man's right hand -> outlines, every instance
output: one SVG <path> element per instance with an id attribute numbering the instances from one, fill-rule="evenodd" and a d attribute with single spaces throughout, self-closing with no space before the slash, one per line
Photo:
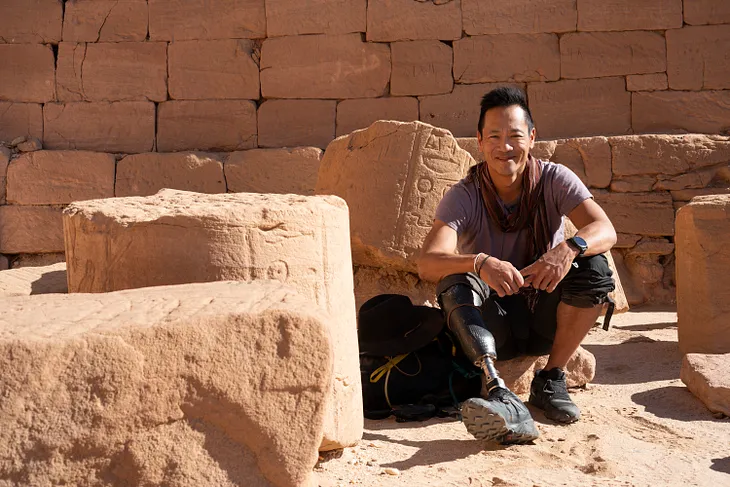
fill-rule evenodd
<path id="1" fill-rule="evenodd" d="M 516 294 L 524 284 L 524 279 L 520 272 L 510 262 L 500 260 L 490 256 L 481 268 L 479 277 L 488 284 L 488 286 L 496 292 L 499 297 Z"/>

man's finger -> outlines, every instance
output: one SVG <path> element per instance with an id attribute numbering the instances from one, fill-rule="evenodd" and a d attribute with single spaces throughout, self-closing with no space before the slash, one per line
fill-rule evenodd
<path id="1" fill-rule="evenodd" d="M 515 269 L 513 271 L 514 280 L 516 283 L 518 287 L 517 292 L 519 291 L 519 288 L 523 287 L 525 283 L 525 280 L 520 272 Z"/>
<path id="2" fill-rule="evenodd" d="M 537 262 L 534 263 L 520 270 L 519 272 L 521 275 L 526 277 L 535 273 L 535 265 Z"/>

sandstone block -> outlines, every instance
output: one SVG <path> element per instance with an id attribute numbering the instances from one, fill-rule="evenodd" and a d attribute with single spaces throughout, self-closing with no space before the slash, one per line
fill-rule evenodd
<path id="1" fill-rule="evenodd" d="M 453 87 L 453 77 L 452 73 L 453 55 L 451 47 L 437 40 L 420 40 L 418 41 L 407 41 L 391 43 L 392 70 L 390 85 L 390 94 L 395 95 L 422 95 L 450 93 Z"/>
<path id="2" fill-rule="evenodd" d="M 631 127 L 631 95 L 626 90 L 625 79 L 616 77 L 609 78 L 578 80 L 567 80 L 550 83 L 529 84 L 528 91 L 530 105 L 539 138 L 550 138 L 621 134 L 628 133 Z"/>
<path id="3" fill-rule="evenodd" d="M 169 47 L 169 96 L 174 99 L 249 99 L 254 100 L 259 98 L 259 68 L 252 56 L 252 41 L 232 39 L 228 40 L 194 41 L 172 42 Z"/>
<path id="4" fill-rule="evenodd" d="M 146 0 L 69 0 L 65 4 L 63 27 L 63 41 L 68 42 L 115 42 L 144 41 L 147 35 L 148 25 L 148 9 Z"/>
<path id="5" fill-rule="evenodd" d="M 64 246 L 63 239 L 63 225 L 61 216 L 62 210 L 56 207 L 44 206 L 25 206 L 5 205 L 0 207 L 0 253 L 8 254 L 29 253 L 46 253 L 63 251 Z"/>
<path id="6" fill-rule="evenodd" d="M 311 486 L 311 472 L 317 460 L 332 373 L 332 343 L 328 335 L 331 319 L 289 288 L 277 283 L 218 282 L 133 290 L 97 295 L 52 295 L 6 298 L 0 326 L 0 346 L 4 373 L 0 382 L 7 400 L 2 402 L 0 433 L 5 478 L 27 477 L 29 485 L 77 484 L 77 479 L 103 479 L 108 485 L 147 484 L 232 486 L 236 485 Z M 55 453 L 38 458 L 38 447 Z M 27 438 L 33 449 L 11 438 Z"/>
<path id="7" fill-rule="evenodd" d="M 455 137 L 472 137 L 476 135 L 480 110 L 481 98 L 491 90 L 507 83 L 488 83 L 486 84 L 455 85 L 453 91 L 448 94 L 419 97 L 420 107 L 420 121 L 450 130 Z M 522 88 L 525 86 L 517 84 Z"/>
<path id="8" fill-rule="evenodd" d="M 427 0 L 423 1 L 403 0 L 370 0 L 368 4 L 367 27 L 367 41 L 386 42 L 405 40 L 433 39 L 444 40 L 455 40 L 461 38 L 462 26 L 461 0 Z"/>
<path id="9" fill-rule="evenodd" d="M 664 36 L 654 32 L 602 32 L 598 33 L 568 33 L 560 38 L 561 72 L 562 78 L 592 78 L 630 74 L 653 73 L 667 71 L 667 54 Z"/>
<path id="10" fill-rule="evenodd" d="M 672 198 L 675 202 L 689 202 L 695 197 L 700 196 L 717 195 L 730 194 L 730 188 L 704 188 L 700 189 L 689 189 L 685 190 L 671 191 Z"/>
<path id="11" fill-rule="evenodd" d="M 167 99 L 167 44 L 162 42 L 79 43 L 68 43 L 64 42 L 59 45 L 58 64 L 56 82 L 59 101 L 163 101 Z"/>
<path id="12" fill-rule="evenodd" d="M 13 269 L 0 273 L 0 298 L 5 298 L 11 296 L 26 296 L 42 294 L 46 294 L 67 293 L 66 263 L 58 263 L 53 265 L 40 267 L 26 267 Z"/>
<path id="13" fill-rule="evenodd" d="M 226 179 L 228 186 L 228 191 L 233 192 L 268 193 L 314 195 L 318 172 L 323 151 L 315 147 L 298 147 L 296 148 L 270 149 L 256 149 L 231 153 L 224 166 Z"/>
<path id="14" fill-rule="evenodd" d="M 711 412 L 730 416 L 730 353 L 722 354 L 708 354 L 690 353 L 684 356 L 680 376 L 682 381 L 692 393 L 704 403 Z"/>
<path id="15" fill-rule="evenodd" d="M 156 196 L 94 200 L 70 205 L 64 213 L 64 227 L 70 292 L 105 292 L 121 289 L 192 282 L 273 279 L 292 285 L 309 300 L 309 306 L 319 306 L 332 316 L 330 331 L 335 349 L 333 394 L 325 420 L 323 449 L 341 448 L 352 445 L 361 438 L 363 422 L 351 260 L 348 211 L 343 201 L 333 197 L 311 197 L 292 195 L 265 195 L 246 193 L 208 195 L 163 189 Z"/>
<path id="16" fill-rule="evenodd" d="M 259 134 L 258 143 L 259 147 L 283 147 L 314 146 L 322 148 L 326 147 L 335 136 L 336 101 L 332 100 L 268 100 L 261 104 L 258 111 L 258 130 Z"/>
<path id="17" fill-rule="evenodd" d="M 7 141 L 11 141 L 16 138 L 22 136 L 41 138 L 43 137 L 43 125 L 42 104 L 5 102 L 0 101 L 0 140 Z"/>
<path id="18" fill-rule="evenodd" d="M 661 92 L 638 92 L 632 94 L 632 127 L 635 132 L 682 133 L 692 132 L 707 133 L 727 133 L 730 129 L 730 91 L 678 92 L 669 91 Z"/>
<path id="19" fill-rule="evenodd" d="M 635 234 L 617 233 L 617 238 L 618 236 L 617 242 L 614 248 L 618 249 L 621 248 L 630 248 L 634 247 L 641 238 L 641 236 Z"/>
<path id="20" fill-rule="evenodd" d="M 511 81 L 516 82 L 539 81 L 554 81 L 560 78 L 561 61 L 558 36 L 554 34 L 499 34 L 463 38 L 454 43 L 454 80 L 458 83 L 473 83 Z"/>
<path id="21" fill-rule="evenodd" d="M 426 281 L 420 280 L 417 274 L 389 268 L 379 268 L 364 266 L 356 266 L 354 277 L 356 308 L 359 309 L 366 301 L 380 294 L 400 294 L 408 296 L 415 306 L 429 306 L 434 307 L 438 306 L 436 295 L 436 284 Z"/>
<path id="22" fill-rule="evenodd" d="M 267 37 L 308 34 L 342 34 L 366 31 L 366 18 L 367 0 L 310 0 L 302 1 L 280 0 L 266 0 Z"/>
<path id="23" fill-rule="evenodd" d="M 674 235 L 674 213 L 671 196 L 667 193 L 643 193 L 617 194 L 601 192 L 596 192 L 595 199 L 606 212 L 613 224 L 617 232 L 654 236 L 669 236 Z"/>
<path id="24" fill-rule="evenodd" d="M 115 102 L 77 103 L 73 102 L 64 104 L 48 103 L 43 106 L 44 127 L 43 144 L 46 149 L 71 149 L 129 153 L 145 152 L 153 149 L 155 134 L 155 104 L 151 102 Z"/>
<path id="25" fill-rule="evenodd" d="M 213 39 L 265 38 L 266 34 L 265 0 L 210 0 L 203 2 L 196 0 L 148 0 L 149 8 L 149 36 L 152 41 L 167 41 Z"/>
<path id="26" fill-rule="evenodd" d="M 683 22 L 682 15 L 682 0 L 579 0 L 578 5 L 578 31 L 615 31 L 638 30 L 661 30 L 681 27 Z"/>
<path id="27" fill-rule="evenodd" d="M 36 138 L 32 137 L 27 137 L 23 142 L 17 144 L 16 148 L 20 153 L 24 153 L 37 151 L 42 149 L 42 144 L 40 140 Z"/>
<path id="28" fill-rule="evenodd" d="M 183 151 L 190 150 L 213 151 L 228 151 L 246 149 L 256 147 L 257 135 L 256 106 L 254 102 L 247 100 L 197 100 L 193 101 L 169 101 L 161 103 L 158 108 L 157 135 L 157 151 Z"/>
<path id="29" fill-rule="evenodd" d="M 368 128 L 337 139 L 328 146 L 321 164 L 317 185 L 317 194 L 334 194 L 346 200 L 350 210 L 353 259 L 356 264 L 375 267 L 389 267 L 410 272 L 416 272 L 415 259 L 431 226 L 436 207 L 447 189 L 465 175 L 473 160 L 467 152 L 461 149 L 448 131 L 418 122 L 404 123 L 378 120 Z"/>
<path id="30" fill-rule="evenodd" d="M 11 152 L 7 147 L 0 145 L 0 205 L 4 205 L 6 202 L 6 180 L 7 170 L 9 163 Z"/>
<path id="31" fill-rule="evenodd" d="M 664 238 L 642 237 L 640 241 L 631 249 L 627 253 L 627 255 L 634 254 L 646 254 L 667 255 L 671 255 L 674 251 L 674 244 Z"/>
<path id="32" fill-rule="evenodd" d="M 9 267 L 9 261 L 8 257 L 4 255 L 0 255 L 0 270 L 7 270 Z"/>
<path id="33" fill-rule="evenodd" d="M 50 45 L 36 44 L 0 44 L 0 77 L 3 81 L 0 85 L 0 100 L 6 100 L 18 102 L 48 102 L 55 99 L 54 73 L 55 65 L 53 52 Z"/>
<path id="34" fill-rule="evenodd" d="M 60 263 L 65 263 L 65 252 L 56 252 L 54 253 L 30 254 L 19 254 L 13 259 L 12 266 L 13 269 L 28 267 L 45 267 Z"/>
<path id="35" fill-rule="evenodd" d="M 507 3 L 497 0 L 461 0 L 464 32 L 469 35 L 523 33 L 555 33 L 575 31 L 577 22 L 576 0 L 517 0 Z"/>
<path id="36" fill-rule="evenodd" d="M 656 177 L 650 176 L 627 176 L 629 177 L 618 178 L 613 180 L 610 186 L 611 191 L 620 193 L 635 192 L 651 192 L 656 184 Z"/>
<path id="37" fill-rule="evenodd" d="M 406 122 L 415 121 L 419 119 L 418 99 L 409 97 L 392 97 L 388 98 L 362 99 L 343 100 L 337 106 L 336 133 L 338 137 L 342 135 L 351 133 L 355 130 L 365 128 L 375 121 L 380 120 L 392 120 Z"/>
<path id="38" fill-rule="evenodd" d="M 690 26 L 679 29 L 666 31 L 667 55 L 667 71 L 670 88 L 676 90 L 701 90 L 724 89 L 730 88 L 730 60 L 726 55 L 730 48 L 730 25 L 719 25 L 715 26 Z"/>
<path id="39" fill-rule="evenodd" d="M 530 386 L 536 370 L 542 369 L 547 363 L 548 355 L 539 357 L 531 356 L 522 356 L 509 360 L 496 362 L 500 375 L 515 394 L 529 394 Z M 595 376 L 596 360 L 594 355 L 580 346 L 568 363 L 565 370 L 568 387 L 578 387 L 583 386 L 591 382 Z"/>
<path id="40" fill-rule="evenodd" d="M 704 188 L 712 183 L 714 179 L 723 180 L 723 173 L 727 173 L 730 169 L 728 165 L 724 165 L 719 168 L 711 168 L 689 173 L 674 177 L 663 175 L 658 176 L 654 189 L 662 191 L 678 191 L 688 189 L 693 189 Z"/>
<path id="41" fill-rule="evenodd" d="M 261 85 L 262 95 L 267 98 L 352 98 L 375 97 L 385 94 L 390 77 L 390 51 L 387 45 L 362 42 L 360 34 L 347 34 L 338 36 L 321 35 L 295 36 L 266 39 L 263 43 L 261 54 Z"/>
<path id="42" fill-rule="evenodd" d="M 723 0 L 684 0 L 684 22 L 691 25 L 716 24 L 725 24 L 730 23 L 730 3 Z"/>
<path id="43" fill-rule="evenodd" d="M 128 155 L 117 163 L 115 195 L 119 197 L 134 196 L 147 196 L 155 194 L 161 189 L 166 188 L 212 194 L 226 192 L 226 185 L 221 158 L 213 154 L 183 152 L 166 154 L 153 152 L 151 153 Z"/>
<path id="44" fill-rule="evenodd" d="M 4 0 L 2 7 L 2 16 L 0 16 L 0 42 L 5 43 L 55 43 L 61 40 L 63 5 L 63 0 Z"/>
<path id="45" fill-rule="evenodd" d="M 615 176 L 657 175 L 679 175 L 692 171 L 708 167 L 716 166 L 730 160 L 730 137 L 714 135 L 687 134 L 689 135 L 649 135 L 610 137 L 608 141 L 612 149 L 612 169 Z"/>
<path id="46" fill-rule="evenodd" d="M 10 163 L 7 174 L 7 198 L 9 203 L 21 205 L 42 205 L 65 204 L 80 200 L 113 197 L 115 181 L 115 160 L 113 155 L 109 154 L 84 151 L 51 151 L 41 150 L 20 155 Z"/>
<path id="47" fill-rule="evenodd" d="M 551 161 L 560 163 L 568 167 L 576 173 L 587 186 L 599 188 L 605 188 L 609 186 L 612 178 L 611 155 L 611 149 L 607 137 L 598 137 L 563 139 L 558 140 L 552 154 L 549 158 Z"/>
<path id="48" fill-rule="evenodd" d="M 666 73 L 656 73 L 652 74 L 631 75 L 627 76 L 627 87 L 628 91 L 659 91 L 668 89 L 668 79 Z"/>
<path id="49" fill-rule="evenodd" d="M 675 245 L 676 251 L 677 307 L 680 350 L 684 353 L 730 353 L 730 322 L 727 318 L 730 308 L 730 288 L 727 277 L 730 272 L 730 257 L 727 252 L 730 247 L 730 195 L 697 196 L 687 205 L 679 209 L 677 213 Z"/>

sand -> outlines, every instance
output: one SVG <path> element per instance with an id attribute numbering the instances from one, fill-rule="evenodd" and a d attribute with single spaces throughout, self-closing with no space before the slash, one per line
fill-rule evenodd
<path id="1" fill-rule="evenodd" d="M 615 317 L 610 331 L 594 328 L 583 343 L 597 358 L 597 368 L 595 380 L 585 388 L 571 391 L 574 401 L 581 407 L 583 416 L 579 422 L 568 426 L 557 425 L 546 419 L 540 410 L 530 407 L 542 436 L 531 445 L 508 446 L 479 442 L 469 435 L 461 423 L 450 419 L 435 419 L 420 423 L 397 423 L 392 419 L 366 422 L 363 440 L 354 447 L 329 453 L 321 459 L 315 470 L 319 486 L 530 486 L 730 486 L 730 418 L 715 418 L 686 388 L 679 379 L 681 357 L 677 342 L 676 311 L 645 308 Z"/>

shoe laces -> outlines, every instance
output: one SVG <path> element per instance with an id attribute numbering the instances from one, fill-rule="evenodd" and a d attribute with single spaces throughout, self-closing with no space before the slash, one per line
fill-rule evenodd
<path id="1" fill-rule="evenodd" d="M 543 391 L 549 394 L 556 399 L 571 400 L 567 390 L 567 382 L 563 379 L 546 379 L 545 384 L 543 387 Z"/>

